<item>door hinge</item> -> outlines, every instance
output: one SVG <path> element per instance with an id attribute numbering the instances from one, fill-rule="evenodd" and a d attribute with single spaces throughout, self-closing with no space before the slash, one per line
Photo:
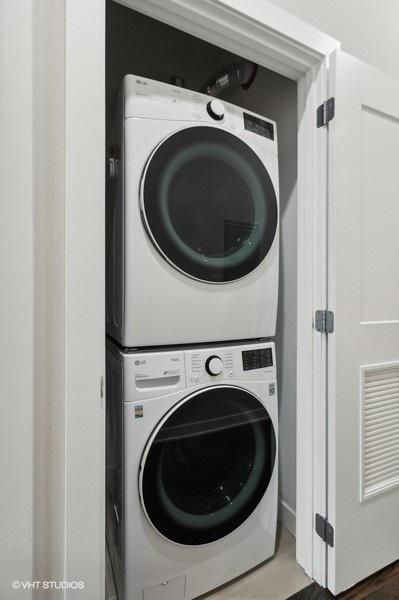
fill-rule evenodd
<path id="1" fill-rule="evenodd" d="M 315 313 L 315 330 L 319 332 L 328 334 L 334 332 L 334 314 L 332 311 L 324 310 L 317 310 Z"/>
<path id="2" fill-rule="evenodd" d="M 323 518 L 320 514 L 315 514 L 315 529 L 318 536 L 331 547 L 334 547 L 334 530 L 333 526 L 329 523 L 327 519 Z"/>
<path id="3" fill-rule="evenodd" d="M 332 97 L 322 103 L 317 109 L 317 128 L 327 125 L 334 117 L 335 111 L 335 99 L 336 98 Z"/>

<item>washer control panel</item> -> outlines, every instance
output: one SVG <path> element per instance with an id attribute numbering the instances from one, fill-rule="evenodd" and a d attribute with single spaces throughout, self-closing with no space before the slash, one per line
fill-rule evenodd
<path id="1" fill-rule="evenodd" d="M 275 367 L 274 344 L 269 342 L 238 346 L 234 346 L 215 348 L 203 348 L 185 351 L 186 379 L 186 385 L 189 387 L 201 384 L 221 381 L 238 380 L 248 380 L 271 379 L 275 378 Z"/>
<path id="2" fill-rule="evenodd" d="M 242 351 L 242 358 L 243 370 L 245 371 L 265 368 L 273 366 L 273 355 L 272 348 L 265 348 L 246 350 Z"/>
<path id="3" fill-rule="evenodd" d="M 217 347 L 211 346 L 177 350 L 169 350 L 120 353 L 124 364 L 124 402 L 150 399 L 159 396 L 174 393 L 181 390 L 222 383 L 231 384 L 249 381 L 265 382 L 275 390 L 276 380 L 276 372 L 275 349 L 273 342 L 260 342 L 251 344 L 232 345 Z"/>

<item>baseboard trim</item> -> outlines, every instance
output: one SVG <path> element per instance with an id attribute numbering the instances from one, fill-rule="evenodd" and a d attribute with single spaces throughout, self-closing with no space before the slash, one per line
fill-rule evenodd
<path id="1" fill-rule="evenodd" d="M 278 519 L 285 528 L 296 538 L 296 513 L 294 509 L 290 506 L 283 500 L 279 498 L 278 515 Z"/>

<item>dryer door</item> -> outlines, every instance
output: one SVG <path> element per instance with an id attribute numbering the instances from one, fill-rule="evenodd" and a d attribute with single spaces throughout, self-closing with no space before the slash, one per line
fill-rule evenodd
<path id="1" fill-rule="evenodd" d="M 254 395 L 240 388 L 231 386 L 215 386 L 196 393 L 183 400 L 161 421 L 149 441 L 142 458 L 140 473 L 140 495 L 143 508 L 151 523 L 161 535 L 177 543 L 187 545 L 199 545 L 209 543 L 224 537 L 241 525 L 254 511 L 264 495 L 271 479 L 276 457 L 276 436 L 271 419 L 265 407 Z"/>
<path id="2" fill-rule="evenodd" d="M 278 210 L 275 190 L 268 171 L 256 153 L 236 136 L 216 127 L 196 126 L 178 131 L 167 138 L 155 149 L 146 166 L 141 185 L 141 207 L 147 231 L 156 248 L 174 267 L 195 279 L 216 283 L 232 281 L 243 277 L 257 267 L 266 256 L 274 240 L 278 221 Z"/>

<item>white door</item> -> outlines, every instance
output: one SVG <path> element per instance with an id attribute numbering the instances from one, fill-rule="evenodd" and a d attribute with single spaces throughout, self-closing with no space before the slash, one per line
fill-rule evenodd
<path id="1" fill-rule="evenodd" d="M 338 593 L 399 558 L 399 81 L 338 50 L 332 57 L 329 72 L 329 96 L 335 97 L 335 117 L 328 125 L 329 167 L 328 228 L 329 246 L 328 302 L 335 315 L 335 332 L 328 337 L 328 520 L 334 527 L 334 547 L 328 547 L 328 586 L 334 593 Z"/>

